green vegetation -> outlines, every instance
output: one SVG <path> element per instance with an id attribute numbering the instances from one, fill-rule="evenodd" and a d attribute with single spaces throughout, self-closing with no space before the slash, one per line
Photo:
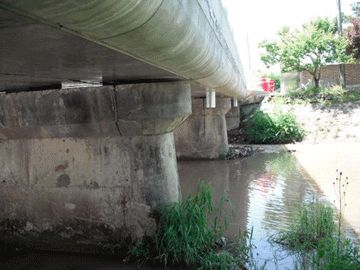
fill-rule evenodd
<path id="1" fill-rule="evenodd" d="M 147 261 L 163 266 L 170 266 L 179 268 L 186 267 L 197 267 L 197 269 L 230 269 L 230 265 L 236 265 L 243 268 L 244 260 L 232 252 L 226 251 L 219 240 L 224 229 L 226 229 L 228 224 L 226 213 L 223 208 L 223 203 L 230 204 L 230 202 L 223 196 L 218 207 L 214 206 L 212 196 L 211 185 L 200 184 L 197 192 L 193 198 L 191 195 L 183 202 L 177 202 L 159 209 L 158 230 L 156 238 L 153 242 L 141 243 L 132 247 L 129 252 L 131 257 L 135 257 L 138 261 L 143 263 Z M 211 216 L 215 216 L 212 222 Z"/>
<path id="2" fill-rule="evenodd" d="M 318 202 L 314 202 L 303 206 L 299 214 L 299 218 L 289 231 L 283 231 L 278 234 L 273 240 L 286 246 L 292 248 L 303 250 L 308 250 L 313 249 L 317 247 L 321 244 L 323 240 L 331 237 L 335 232 L 334 216 L 334 212 L 333 208 L 326 206 L 322 203 Z"/>
<path id="3" fill-rule="evenodd" d="M 211 186 L 201 183 L 194 197 L 190 195 L 184 202 L 173 203 L 158 210 L 158 230 L 156 238 L 151 241 L 146 241 L 132 247 L 129 252 L 130 256 L 137 259 L 140 263 L 148 262 L 152 265 L 167 266 L 178 268 L 205 269 L 266 269 L 268 259 L 260 267 L 253 255 L 252 230 L 240 234 L 239 241 L 235 250 L 229 250 L 221 236 L 223 232 L 227 227 L 227 217 L 223 208 L 223 203 L 230 204 L 223 195 L 218 208 L 214 205 L 212 195 Z M 341 171 L 334 182 L 334 186 L 338 196 L 340 215 L 336 222 L 334 209 L 317 200 L 303 205 L 295 222 L 288 231 L 281 231 L 269 239 L 270 242 L 279 244 L 287 250 L 291 250 L 293 254 L 297 254 L 294 263 L 294 269 L 327 270 L 347 270 L 360 269 L 360 250 L 348 239 L 344 238 L 341 229 L 341 215 L 345 205 L 345 197 L 348 178 L 342 179 Z M 276 254 L 274 254 L 275 262 L 277 267 Z"/>
<path id="4" fill-rule="evenodd" d="M 344 89 L 337 85 L 332 87 L 319 87 L 317 88 L 312 86 L 305 89 L 301 89 L 296 91 L 289 92 L 287 95 L 274 97 L 271 102 L 279 104 L 304 104 L 317 103 L 322 104 L 328 106 L 339 103 L 344 102 L 360 100 L 360 90 L 348 90 Z"/>
<path id="5" fill-rule="evenodd" d="M 265 77 L 268 78 L 273 79 L 275 84 L 275 90 L 280 89 L 281 85 L 281 76 L 277 74 L 273 73 L 269 73 L 271 74 L 266 74 Z"/>
<path id="6" fill-rule="evenodd" d="M 337 35 L 337 31 L 336 20 L 330 20 L 326 18 L 319 17 L 305 24 L 301 28 L 291 31 L 289 27 L 285 26 L 278 34 L 279 39 L 275 41 L 271 41 L 265 40 L 260 43 L 259 47 L 265 50 L 261 58 L 264 63 L 267 67 L 277 64 L 281 64 L 282 72 L 299 71 L 308 71 L 313 77 L 316 87 L 320 86 L 319 85 L 321 66 L 334 63 L 349 63 L 353 61 L 352 55 L 346 55 L 345 52 L 349 42 L 346 38 Z"/>
<path id="7" fill-rule="evenodd" d="M 342 180 L 342 172 L 338 172 L 338 176 L 333 184 L 338 197 L 339 213 L 336 227 L 335 220 L 335 212 L 333 208 L 317 200 L 303 206 L 299 214 L 299 218 L 289 231 L 282 231 L 270 238 L 271 241 L 278 243 L 299 253 L 301 259 L 296 264 L 296 269 L 332 270 L 330 269 L 347 270 L 360 269 L 360 249 L 348 239 L 342 237 L 342 216 L 345 205 L 344 201 L 346 193 L 346 188 L 348 184 L 348 179 Z"/>
<path id="8" fill-rule="evenodd" d="M 293 225 L 289 231 L 283 231 L 271 238 L 271 241 L 278 243 L 297 252 L 302 260 L 296 262 L 296 269 L 320 269 L 318 270 L 335 269 L 339 270 L 346 269 L 360 269 L 360 257 L 359 248 L 353 244 L 350 240 L 341 238 L 336 229 L 334 222 L 334 209 L 319 202 L 313 202 L 307 205 L 304 205 L 299 215 L 299 219 L 295 225 Z"/>
<path id="9" fill-rule="evenodd" d="M 305 89 L 294 92 L 290 92 L 289 95 L 290 98 L 298 103 L 304 102 L 305 103 L 321 103 L 329 105 L 336 103 L 343 102 L 360 99 L 360 92 L 358 91 L 350 92 L 344 89 L 339 86 L 332 86 L 334 87 L 317 88 L 313 87 L 309 87 Z"/>
<path id="10" fill-rule="evenodd" d="M 346 53 L 349 55 L 352 55 L 355 59 L 359 60 L 360 58 L 360 29 L 359 25 L 360 19 L 360 3 L 358 0 L 358 2 L 351 4 L 351 9 L 353 12 L 353 14 L 349 16 L 344 16 L 346 22 L 351 24 L 351 26 L 346 28 L 345 31 L 345 36 L 347 36 L 349 43 L 346 49 Z"/>
<path id="11" fill-rule="evenodd" d="M 248 138 L 250 142 L 255 143 L 290 143 L 302 140 L 305 136 L 305 132 L 301 126 L 298 123 L 295 115 L 290 112 L 285 113 L 280 110 L 271 115 L 264 112 L 260 110 L 257 110 L 249 117 L 247 125 L 248 129 Z"/>

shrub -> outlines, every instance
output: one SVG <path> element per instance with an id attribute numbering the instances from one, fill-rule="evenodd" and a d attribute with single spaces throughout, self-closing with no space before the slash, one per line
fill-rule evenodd
<path id="1" fill-rule="evenodd" d="M 301 126 L 298 123 L 295 115 L 290 112 L 284 113 L 281 111 L 275 112 L 274 115 L 270 115 L 258 109 L 248 120 L 248 138 L 250 142 L 255 143 L 289 143 L 297 141 L 301 141 L 305 137 L 305 132 Z"/>

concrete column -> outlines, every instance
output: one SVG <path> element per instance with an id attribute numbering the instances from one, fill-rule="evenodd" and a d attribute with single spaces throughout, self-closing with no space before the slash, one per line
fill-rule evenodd
<path id="1" fill-rule="evenodd" d="M 155 83 L 109 87 L 56 90 L 0 95 L 0 199 L 0 230 L 12 237 L 21 236 L 16 240 L 32 248 L 86 251 L 94 252 L 102 243 L 117 242 L 130 238 L 135 240 L 155 233 L 156 226 L 155 220 L 152 216 L 153 210 L 157 205 L 179 200 L 179 188 L 173 131 L 176 126 L 184 121 L 191 112 L 191 99 L 190 88 L 187 83 Z"/>
<path id="2" fill-rule="evenodd" d="M 236 107 L 233 107 L 226 113 L 225 118 L 226 116 L 226 121 L 227 131 L 239 128 L 240 122 L 240 106 Z"/>
<path id="3" fill-rule="evenodd" d="M 226 124 L 225 115 L 231 107 L 231 98 L 216 98 L 216 108 L 206 108 L 206 102 L 205 98 L 192 98 L 192 114 L 184 123 L 174 130 L 176 153 L 178 158 L 191 159 L 215 159 L 224 154 L 228 151 L 228 145 Z"/>

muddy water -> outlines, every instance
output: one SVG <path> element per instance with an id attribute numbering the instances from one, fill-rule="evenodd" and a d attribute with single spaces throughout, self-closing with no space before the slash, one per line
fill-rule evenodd
<path id="1" fill-rule="evenodd" d="M 190 191 L 195 192 L 199 181 L 212 184 L 215 201 L 219 201 L 225 190 L 235 210 L 235 219 L 231 222 L 228 237 L 236 241 L 239 231 L 253 230 L 253 244 L 258 247 L 254 250 L 254 257 L 260 266 L 267 260 L 267 269 L 282 269 L 291 268 L 293 259 L 289 254 L 278 247 L 273 247 L 267 242 L 268 237 L 281 229 L 287 229 L 297 216 L 299 209 L 303 202 L 309 201 L 318 196 L 318 189 L 301 168 L 294 156 L 288 153 L 259 154 L 249 158 L 227 161 L 190 161 L 178 163 L 183 198 L 187 197 Z"/>
<path id="2" fill-rule="evenodd" d="M 257 247 L 254 251 L 254 256 L 259 266 L 268 260 L 266 269 L 291 269 L 293 259 L 288 253 L 268 244 L 267 237 L 280 229 L 286 229 L 293 220 L 297 217 L 299 208 L 302 203 L 313 199 L 318 193 L 316 186 L 302 169 L 294 156 L 289 153 L 272 153 L 268 154 L 264 153 L 243 159 L 227 161 L 182 161 L 178 163 L 179 174 L 183 198 L 196 191 L 199 182 L 211 183 L 215 202 L 219 202 L 222 195 L 226 192 L 230 201 L 232 202 L 235 215 L 234 219 L 229 219 L 231 224 L 227 236 L 235 241 L 240 231 L 253 229 L 253 242 Z M 4 269 L 51 269 L 55 270 L 64 269 L 127 269 L 132 270 L 136 269 L 124 265 L 119 262 L 109 261 L 93 258 L 68 255 L 60 255 L 30 254 L 15 258 L 6 264 Z"/>
<path id="3" fill-rule="evenodd" d="M 334 191 L 333 183 L 336 177 L 338 177 L 336 170 L 337 169 L 343 173 L 343 178 L 348 177 L 347 183 L 349 183 L 346 192 L 345 201 L 346 205 L 344 215 L 346 219 L 358 235 L 360 236 L 360 155 L 360 143 L 337 143 L 335 144 L 301 145 L 289 145 L 288 147 L 297 151 L 294 154 L 302 166 L 322 190 L 330 201 L 338 201 L 337 197 Z"/>

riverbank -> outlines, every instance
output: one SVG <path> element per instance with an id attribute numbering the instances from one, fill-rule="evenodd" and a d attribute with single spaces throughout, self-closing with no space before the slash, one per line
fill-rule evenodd
<path id="1" fill-rule="evenodd" d="M 349 224 L 360 237 L 360 128 L 360 101 L 354 101 L 334 104 L 330 106 L 318 103 L 293 105 L 287 104 L 280 104 L 266 101 L 261 104 L 261 110 L 268 112 L 280 108 L 286 111 L 290 110 L 297 118 L 299 122 L 306 131 L 306 136 L 304 140 L 296 144 L 278 145 L 250 145 L 254 149 L 258 149 L 263 152 L 291 152 L 296 157 L 303 168 L 310 177 L 314 180 L 321 190 L 331 203 L 337 200 L 333 184 L 337 176 L 336 170 L 343 172 L 343 176 L 349 178 L 349 183 L 345 199 L 347 205 L 344 214 L 345 218 Z M 239 144 L 248 147 L 246 143 L 246 130 L 243 128 L 238 131 L 233 131 L 229 139 L 230 143 Z"/>
<path id="2" fill-rule="evenodd" d="M 286 145 L 287 150 L 291 150 L 303 168 L 316 183 L 331 203 L 337 202 L 338 198 L 336 196 L 333 183 L 338 176 L 336 170 L 343 172 L 343 176 L 349 178 L 349 184 L 345 195 L 346 205 L 344 216 L 347 221 L 360 237 L 360 132 L 360 101 L 352 101 L 350 102 L 339 103 L 329 106 L 322 104 L 313 104 L 283 105 L 283 109 L 292 111 L 303 126 L 307 134 L 305 139 L 300 143 Z M 277 106 L 269 102 L 265 102 L 261 105 L 263 110 L 272 110 Z"/>

